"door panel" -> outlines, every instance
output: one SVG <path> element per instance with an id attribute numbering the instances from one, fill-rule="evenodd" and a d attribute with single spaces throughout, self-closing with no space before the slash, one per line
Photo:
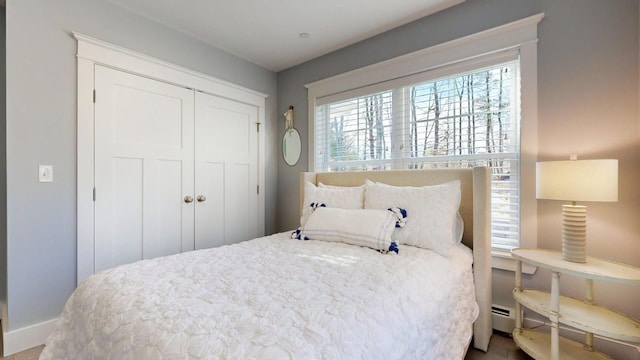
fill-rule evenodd
<path id="1" fill-rule="evenodd" d="M 143 164 L 141 159 L 114 158 L 112 163 L 113 167 L 113 209 L 120 209 L 120 211 L 113 212 L 113 252 L 118 255 L 116 259 L 113 259 L 113 265 L 118 265 L 133 262 L 142 258 L 142 246 L 140 246 L 143 232 L 143 222 L 141 217 L 143 206 Z"/>
<path id="2" fill-rule="evenodd" d="M 252 201 L 256 195 L 256 191 L 248 191 L 251 187 L 251 169 L 249 164 L 228 164 L 228 173 L 229 179 L 234 179 L 226 185 L 225 192 L 227 198 L 225 210 L 228 220 L 226 230 L 226 243 L 234 243 L 255 237 L 255 226 L 242 226 L 244 219 L 253 220 L 250 214 L 252 207 Z"/>
<path id="3" fill-rule="evenodd" d="M 151 258 L 179 253 L 183 251 L 181 239 L 182 227 L 184 220 L 182 213 L 183 209 L 182 170 L 181 162 L 176 160 L 148 160 L 146 166 L 146 174 L 154 174 L 154 176 L 147 176 L 144 182 L 145 194 L 144 198 L 146 210 L 143 214 L 144 223 L 150 225 L 145 228 L 146 232 L 143 242 L 143 258 Z M 193 204 L 184 204 L 185 212 L 192 212 Z M 193 224 L 186 223 L 185 226 L 193 227 Z M 158 182 L 158 177 L 164 180 Z"/>
<path id="4" fill-rule="evenodd" d="M 249 155 L 252 149 L 251 143 L 253 140 L 249 129 L 253 128 L 255 134 L 255 120 L 247 111 L 252 109 L 229 109 L 220 106 L 229 105 L 243 105 L 237 103 L 223 104 L 223 99 L 217 99 L 218 104 L 213 104 L 213 100 L 206 99 L 202 101 L 209 101 L 206 105 L 204 114 L 208 118 L 200 124 L 203 126 L 203 134 L 206 134 L 205 143 L 208 154 L 235 154 L 236 156 L 245 157 Z M 203 98 L 198 97 L 197 101 Z M 198 94 L 206 97 L 207 95 Z"/>
<path id="5" fill-rule="evenodd" d="M 196 164 L 195 187 L 197 195 L 203 195 L 208 199 L 195 205 L 195 248 L 199 249 L 222 244 L 229 244 L 253 238 L 258 235 L 258 196 L 257 192 L 258 178 L 258 141 L 256 124 L 258 120 L 258 107 L 206 94 L 196 93 L 195 118 L 195 160 Z"/>
<path id="6" fill-rule="evenodd" d="M 176 98 L 174 94 L 160 93 L 161 89 L 151 91 L 137 87 L 132 87 L 127 84 L 114 84 L 113 103 L 119 105 L 114 107 L 113 126 L 113 142 L 121 144 L 127 144 L 156 145 L 163 148 L 180 149 L 182 142 L 182 98 Z"/>
<path id="7" fill-rule="evenodd" d="M 196 208 L 196 219 L 197 223 L 195 228 L 196 238 L 196 248 L 199 249 L 220 246 L 225 244 L 225 217 L 226 213 L 223 205 L 225 202 L 225 163 L 220 163 L 206 162 L 199 167 L 199 172 L 203 173 L 198 177 L 205 180 L 201 180 L 196 194 L 206 194 L 206 201 L 197 203 Z"/>
<path id="8" fill-rule="evenodd" d="M 95 183 L 96 191 L 95 212 L 95 272 L 123 263 L 194 249 L 194 203 L 187 204 L 183 200 L 185 195 L 193 196 L 194 168 L 193 91 L 176 86 L 96 65 L 95 72 L 96 101 L 95 108 Z"/>

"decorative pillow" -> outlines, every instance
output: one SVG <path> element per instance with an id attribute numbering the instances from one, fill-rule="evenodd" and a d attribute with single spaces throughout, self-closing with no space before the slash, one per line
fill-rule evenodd
<path id="1" fill-rule="evenodd" d="M 404 209 L 397 207 L 393 207 L 386 210 L 393 212 L 392 213 L 396 218 L 397 220 L 395 226 L 397 228 L 401 228 L 405 226 L 406 225 L 407 217 L 407 211 Z"/>
<path id="2" fill-rule="evenodd" d="M 433 250 L 447 257 L 451 248 L 457 241 L 459 223 L 457 219 L 460 202 L 460 182 L 458 180 L 434 186 L 414 187 L 401 187 L 367 181 L 365 196 L 365 209 L 386 209 L 392 206 L 398 206 L 406 210 L 410 217 L 406 222 L 406 226 L 398 229 L 392 234 L 392 239 L 399 244 L 404 244 Z"/>
<path id="3" fill-rule="evenodd" d="M 365 189 L 364 185 L 356 187 L 318 187 L 307 181 L 304 188 L 304 199 L 301 217 L 300 221 L 300 225 L 304 227 L 307 220 L 313 211 L 311 204 L 323 204 L 327 207 L 334 208 L 357 209 L 362 209 L 364 205 L 364 193 Z"/>
<path id="4" fill-rule="evenodd" d="M 388 210 L 376 209 L 347 209 L 323 207 L 318 207 L 309 217 L 304 227 L 297 232 L 301 239 L 308 240 L 319 240 L 345 243 L 359 246 L 368 247 L 383 252 L 393 251 L 398 253 L 398 247 L 391 239 L 398 220 L 396 214 Z"/>

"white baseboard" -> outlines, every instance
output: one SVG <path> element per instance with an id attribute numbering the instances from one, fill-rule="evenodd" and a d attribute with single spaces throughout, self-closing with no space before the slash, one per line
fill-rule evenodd
<path id="1" fill-rule="evenodd" d="M 6 332 L 3 333 L 3 356 L 5 357 L 30 348 L 43 344 L 48 336 L 53 332 L 58 318 L 43 322 L 12 331 Z"/>
<path id="2" fill-rule="evenodd" d="M 616 359 L 640 360 L 640 346 L 634 344 L 594 335 L 594 347 L 600 351 Z M 559 328 L 561 336 L 583 343 L 584 341 L 584 332 L 573 328 L 567 327 L 561 325 Z M 540 319 L 525 317 L 523 326 L 526 328 L 539 328 L 545 331 L 550 331 L 550 324 L 542 321 Z"/>

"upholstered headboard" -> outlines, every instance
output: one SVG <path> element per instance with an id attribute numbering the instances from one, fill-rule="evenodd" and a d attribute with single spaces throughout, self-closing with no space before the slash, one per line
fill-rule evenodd
<path id="1" fill-rule="evenodd" d="M 491 312 L 492 297 L 491 284 L 490 198 L 490 170 L 484 166 L 476 168 L 459 169 L 400 170 L 384 171 L 340 172 L 314 173 L 308 172 L 300 174 L 300 209 L 304 200 L 304 185 L 306 181 L 316 184 L 320 182 L 330 185 L 345 186 L 358 186 L 364 184 L 366 179 L 373 181 L 399 186 L 417 186 L 434 185 L 454 180 L 461 180 L 461 197 L 460 214 L 464 221 L 463 243 L 473 249 L 474 265 L 474 279 L 476 290 L 476 300 L 480 308 L 480 314 L 474 325 L 474 347 L 486 351 L 492 333 Z"/>

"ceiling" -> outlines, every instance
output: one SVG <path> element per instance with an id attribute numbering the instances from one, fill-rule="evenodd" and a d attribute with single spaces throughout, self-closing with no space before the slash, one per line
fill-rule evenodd
<path id="1" fill-rule="evenodd" d="M 460 0 L 402 0 L 398 1 L 378 0 L 235 0 L 106 0 L 116 5 L 143 16 L 159 22 L 195 38 L 273 71 L 279 71 L 368 38 L 464 1 Z M 309 35 L 304 39 L 302 32 Z"/>

